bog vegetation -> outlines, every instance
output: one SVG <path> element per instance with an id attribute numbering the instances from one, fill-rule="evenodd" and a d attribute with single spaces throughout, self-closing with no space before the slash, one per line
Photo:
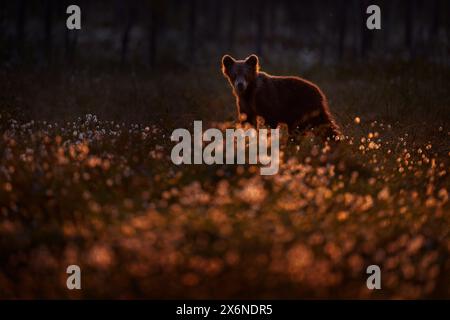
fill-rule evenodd
<path id="1" fill-rule="evenodd" d="M 262 177 L 256 165 L 173 165 L 170 159 L 172 130 L 181 127 L 191 128 L 193 120 L 202 120 L 211 127 L 234 127 L 234 101 L 218 67 L 198 69 L 195 74 L 183 72 L 153 75 L 144 72 L 70 71 L 70 77 L 62 70 L 39 72 L 3 71 L 1 75 L 0 154 L 0 298 L 55 298 L 67 297 L 106 298 L 290 298 L 323 297 L 398 298 L 449 297 L 450 213 L 449 195 L 450 133 L 448 84 L 450 80 L 450 70 L 432 64 L 391 62 L 347 67 L 315 67 L 300 74 L 319 84 L 329 98 L 331 107 L 347 138 L 337 146 L 331 146 L 307 137 L 299 137 L 283 145 L 279 174 Z M 82 268 L 82 291 L 66 289 L 66 267 L 73 263 Z M 366 286 L 366 266 L 378 264 L 382 271 L 382 290 L 369 291 Z M 281 74 L 295 69 L 268 67 Z"/>

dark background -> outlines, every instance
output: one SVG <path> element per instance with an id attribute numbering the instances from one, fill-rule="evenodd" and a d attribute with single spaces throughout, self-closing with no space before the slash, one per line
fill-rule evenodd
<path id="1" fill-rule="evenodd" d="M 83 66 L 108 63 L 161 69 L 215 64 L 224 51 L 239 56 L 255 53 L 273 63 L 281 63 L 292 59 L 309 64 L 318 63 L 335 63 L 376 57 L 385 59 L 399 57 L 406 59 L 423 58 L 442 63 L 448 63 L 448 44 L 450 37 L 450 2 L 441 0 L 347 1 L 340 0 L 330 1 L 257 0 L 245 1 L 192 0 L 142 1 L 79 1 L 75 2 L 48 0 L 2 1 L 1 30 L 2 63 L 11 66 L 27 63 L 38 66 L 66 63 L 78 63 Z M 66 8 L 71 4 L 80 5 L 82 13 L 82 31 L 70 31 L 65 28 Z M 366 8 L 372 4 L 380 5 L 382 14 L 382 30 L 370 31 L 365 28 Z"/>
<path id="2" fill-rule="evenodd" d="M 356 79 L 376 83 L 375 75 L 384 84 L 399 76 L 423 78 L 435 89 L 440 102 L 448 97 L 439 97 L 446 89 L 437 74 L 432 81 L 426 77 L 434 74 L 436 70 L 443 76 L 448 75 L 450 30 L 449 1 L 436 0 L 428 1 L 413 0 L 379 1 L 254 1 L 177 0 L 157 1 L 79 1 L 82 29 L 69 31 L 66 27 L 66 8 L 73 2 L 46 0 L 38 1 L 22 0 L 18 1 L 1 1 L 0 53 L 3 100 L 6 104 L 17 106 L 17 99 L 21 100 L 20 104 L 33 118 L 68 119 L 87 113 L 94 113 L 105 119 L 132 121 L 164 119 L 168 126 L 180 125 L 179 120 L 184 118 L 188 124 L 194 117 L 218 121 L 234 119 L 235 113 L 229 88 L 220 72 L 220 59 L 225 52 L 241 59 L 253 53 L 259 54 L 263 70 L 276 74 L 299 75 L 318 82 L 333 104 L 338 120 L 351 121 L 356 113 L 381 113 L 411 110 L 411 104 L 404 97 L 409 89 L 391 88 L 393 94 L 398 96 L 398 103 L 384 102 L 371 106 L 371 102 L 387 94 L 381 83 L 372 94 L 378 97 L 353 96 L 352 100 L 359 99 L 359 104 L 352 106 L 351 100 L 341 101 L 342 94 L 360 94 L 376 88 L 360 89 Z M 378 4 L 381 8 L 382 29 L 371 31 L 366 28 L 366 7 L 371 4 Z M 420 105 L 413 110 L 416 117 L 427 115 L 425 108 L 433 107 L 439 119 L 446 118 L 441 103 L 436 106 L 427 106 L 413 98 Z M 389 113 L 385 117 L 397 116 Z"/>

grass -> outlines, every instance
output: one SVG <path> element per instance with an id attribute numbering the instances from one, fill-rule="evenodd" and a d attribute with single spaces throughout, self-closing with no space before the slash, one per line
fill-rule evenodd
<path id="1" fill-rule="evenodd" d="M 450 266 L 449 202 L 450 122 L 449 69 L 419 62 L 372 64 L 361 66 L 317 67 L 305 71 L 302 75 L 320 85 L 329 98 L 331 107 L 348 138 L 337 146 L 324 145 L 308 138 L 300 138 L 282 147 L 283 158 L 278 176 L 260 176 L 257 166 L 218 165 L 174 166 L 170 160 L 172 130 L 179 127 L 191 128 L 194 120 L 204 120 L 208 126 L 232 126 L 235 113 L 233 97 L 218 68 L 151 74 L 138 70 L 95 71 L 5 71 L 1 72 L 0 121 L 0 298 L 208 298 L 448 298 Z M 82 268 L 82 291 L 66 290 L 66 267 L 75 263 Z M 382 272 L 382 290 L 368 290 L 366 268 L 372 264 L 380 265 Z M 298 65 L 282 70 L 269 65 L 267 72 L 283 73 L 298 69 Z"/>

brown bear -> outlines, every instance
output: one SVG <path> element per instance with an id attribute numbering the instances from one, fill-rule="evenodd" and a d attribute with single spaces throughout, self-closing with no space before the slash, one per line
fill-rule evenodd
<path id="1" fill-rule="evenodd" d="M 320 89 L 314 84 L 302 78 L 291 76 L 273 76 L 260 71 L 259 60 L 256 55 L 251 55 L 244 60 L 237 60 L 226 54 L 222 59 L 222 72 L 229 81 L 236 99 L 239 118 L 255 126 L 257 116 L 264 118 L 265 124 L 275 129 L 280 122 L 288 125 L 288 129 L 290 134 L 297 130 L 303 133 L 311 131 L 325 138 L 338 139 L 340 132 L 329 111 L 326 98 Z"/>

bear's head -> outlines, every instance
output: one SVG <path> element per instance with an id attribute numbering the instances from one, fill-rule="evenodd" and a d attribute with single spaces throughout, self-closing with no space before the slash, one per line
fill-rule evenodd
<path id="1" fill-rule="evenodd" d="M 256 77 L 259 70 L 259 61 L 256 55 L 252 54 L 244 60 L 236 60 L 229 55 L 224 55 L 222 59 L 222 71 L 225 76 L 229 81 L 235 92 L 239 95 L 244 93 L 250 85 L 254 83 Z"/>

